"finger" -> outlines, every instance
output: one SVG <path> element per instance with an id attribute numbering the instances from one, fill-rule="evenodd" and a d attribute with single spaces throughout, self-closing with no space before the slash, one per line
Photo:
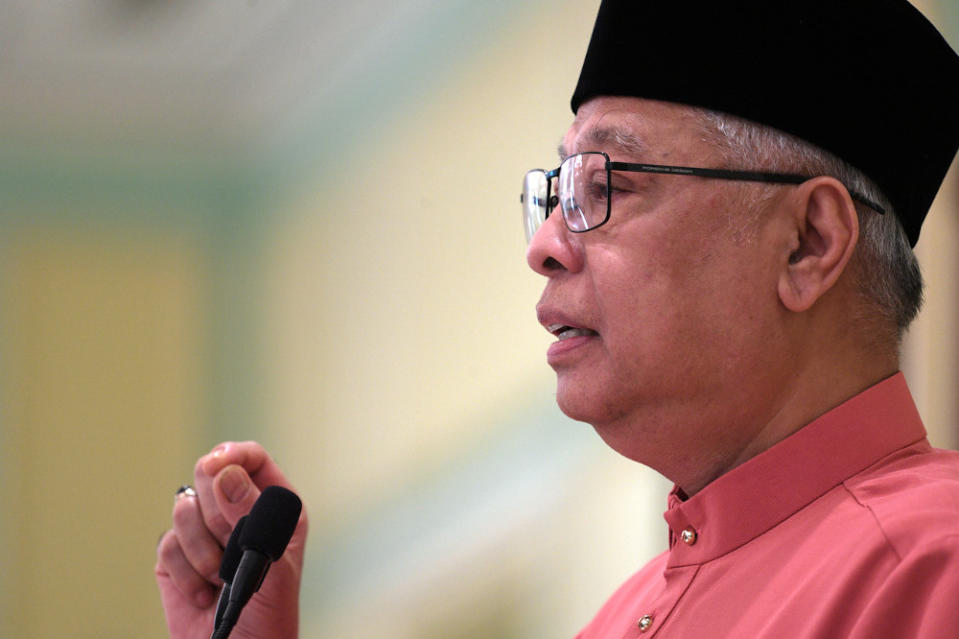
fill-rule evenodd
<path id="1" fill-rule="evenodd" d="M 233 527 L 240 517 L 247 513 L 263 488 L 270 485 L 279 485 L 292 489 L 291 485 L 271 457 L 260 444 L 251 441 L 243 442 L 226 442 L 217 446 L 208 454 L 199 459 L 195 467 L 195 483 L 202 512 L 208 527 L 221 544 L 225 544 Z"/>
<path id="2" fill-rule="evenodd" d="M 216 599 L 215 587 L 196 571 L 185 555 L 174 532 L 170 530 L 163 536 L 157 549 L 157 565 L 155 569 L 158 581 L 169 580 L 184 599 L 190 602 L 194 606 L 202 609 L 213 605 Z"/>
<path id="3" fill-rule="evenodd" d="M 222 546 L 226 544 L 233 526 L 243 516 L 248 514 L 261 493 L 245 470 L 237 465 L 229 465 L 221 470 L 217 475 L 207 482 L 203 490 L 212 496 L 201 503 L 201 511 L 207 526 Z"/>
<path id="4" fill-rule="evenodd" d="M 214 494 L 213 485 L 214 475 L 207 474 L 202 464 L 203 458 L 197 461 L 194 471 L 194 486 L 196 494 L 195 501 L 199 508 L 199 512 L 206 527 L 210 533 L 221 545 L 225 545 L 225 541 L 228 537 L 235 523 L 243 513 L 233 518 L 219 508 L 217 499 Z"/>
<path id="5" fill-rule="evenodd" d="M 236 481 L 226 486 L 234 488 L 234 499 L 228 499 L 226 510 L 221 510 L 213 489 L 213 479 L 229 465 L 238 465 L 248 473 L 257 473 L 266 464 L 269 457 L 262 447 L 254 442 L 226 442 L 217 446 L 209 453 L 198 460 L 194 469 L 194 482 L 202 513 L 209 529 L 220 542 L 224 544 L 237 520 L 247 512 L 242 512 L 242 495 L 237 494 L 244 484 L 237 478 L 230 477 Z M 230 508 L 229 503 L 240 503 L 240 508 Z"/>
<path id="6" fill-rule="evenodd" d="M 257 487 L 261 490 L 270 485 L 279 485 L 292 490 L 292 486 L 273 459 L 259 443 L 249 441 L 247 442 L 226 442 L 217 446 L 207 455 L 200 459 L 197 465 L 202 466 L 203 472 L 211 477 L 227 466 L 235 464 L 243 468 L 250 476 Z"/>
<path id="7" fill-rule="evenodd" d="M 203 517 L 197 497 L 180 497 L 175 503 L 173 513 L 173 532 L 186 559 L 197 573 L 212 584 L 219 585 L 218 571 L 222 557 L 222 548 L 217 539 L 209 529 Z"/>
<path id="8" fill-rule="evenodd" d="M 233 527 L 240 517 L 247 514 L 263 488 L 272 484 L 295 490 L 272 458 L 259 443 L 249 442 L 226 442 L 217 446 L 208 454 L 199 459 L 195 467 L 195 483 L 201 510 L 209 528 L 221 544 L 225 544 Z M 306 514 L 301 512 L 301 521 L 305 530 Z M 243 473 L 236 473 L 235 469 L 241 469 Z"/>
<path id="9" fill-rule="evenodd" d="M 248 473 L 241 467 L 237 465 L 229 465 L 220 471 L 213 480 L 212 488 L 219 510 L 231 519 L 248 515 L 261 494 L 261 490 L 256 486 Z"/>

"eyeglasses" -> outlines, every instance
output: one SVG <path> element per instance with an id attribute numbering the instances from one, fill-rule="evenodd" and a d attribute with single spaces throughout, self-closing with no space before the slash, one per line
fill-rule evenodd
<path id="1" fill-rule="evenodd" d="M 561 207 L 566 226 L 571 232 L 580 233 L 587 232 L 605 224 L 610 219 L 612 186 L 611 171 L 621 171 L 692 176 L 715 179 L 783 184 L 800 184 L 814 177 L 795 174 L 631 163 L 611 161 L 605 152 L 590 151 L 572 155 L 563 160 L 559 167 L 550 171 L 538 169 L 527 172 L 524 179 L 521 200 L 527 242 L 531 241 L 534 233 L 549 216 L 558 203 Z M 850 197 L 881 214 L 885 213 L 885 209 L 875 202 L 850 190 Z M 556 195 L 552 191 L 552 180 L 558 177 L 559 184 Z"/>

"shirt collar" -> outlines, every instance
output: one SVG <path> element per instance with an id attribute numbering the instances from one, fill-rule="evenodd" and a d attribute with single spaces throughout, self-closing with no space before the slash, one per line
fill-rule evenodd
<path id="1" fill-rule="evenodd" d="M 670 529 L 669 567 L 702 563 L 727 553 L 769 530 L 836 486 L 892 452 L 926 438 L 925 430 L 902 374 L 897 373 L 836 407 L 774 446 L 716 479 L 686 501 L 677 487 L 670 495 L 668 511 L 664 515 Z"/>

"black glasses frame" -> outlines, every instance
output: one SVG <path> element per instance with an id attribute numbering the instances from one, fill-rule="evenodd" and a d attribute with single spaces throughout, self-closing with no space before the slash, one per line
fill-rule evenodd
<path id="1" fill-rule="evenodd" d="M 721 169 L 623 162 L 613 162 L 605 152 L 597 151 L 588 151 L 572 155 L 603 155 L 605 162 L 607 193 L 611 188 L 611 171 L 618 171 L 682 175 L 725 180 L 798 185 L 816 177 L 789 173 Z M 559 203 L 559 196 L 552 194 L 552 183 L 554 178 L 558 177 L 562 165 L 571 158 L 565 158 L 559 167 L 549 171 L 543 171 L 547 181 L 544 221 Z M 852 199 L 866 206 L 880 214 L 885 214 L 885 209 L 876 202 L 846 187 Z M 611 200 L 607 198 L 607 210 L 602 221 L 583 229 L 574 229 L 567 225 L 571 232 L 582 233 L 600 227 L 610 219 L 611 211 Z M 564 207 L 564 223 L 567 213 Z M 521 195 L 522 203 L 525 195 Z"/>

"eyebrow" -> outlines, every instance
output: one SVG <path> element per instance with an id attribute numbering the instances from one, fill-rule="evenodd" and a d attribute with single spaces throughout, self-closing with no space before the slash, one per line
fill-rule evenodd
<path id="1" fill-rule="evenodd" d="M 634 157 L 640 156 L 648 150 L 648 146 L 643 142 L 641 138 L 628 130 L 620 127 L 603 127 L 590 129 L 586 132 L 582 139 L 587 146 L 587 150 L 608 150 L 612 149 Z M 570 155 L 569 150 L 561 142 L 557 150 L 559 157 L 561 161 Z"/>

